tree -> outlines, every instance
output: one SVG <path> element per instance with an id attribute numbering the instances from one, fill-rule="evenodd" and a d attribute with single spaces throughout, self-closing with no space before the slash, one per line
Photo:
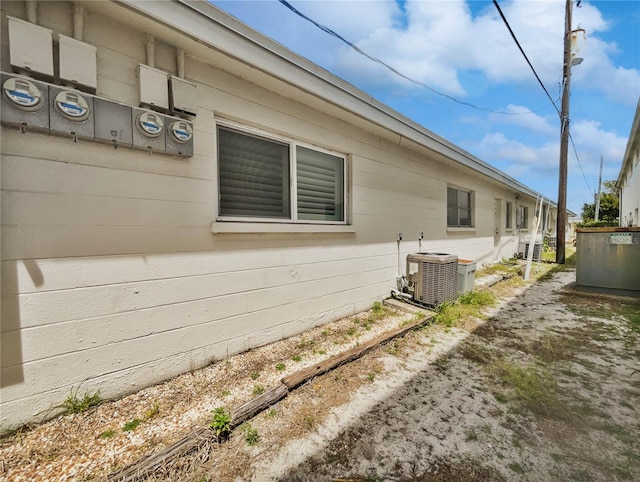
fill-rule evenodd
<path id="1" fill-rule="evenodd" d="M 587 203 L 583 204 L 582 213 L 582 226 L 618 226 L 619 214 L 619 199 L 616 185 L 616 181 L 605 181 L 603 189 L 600 196 L 599 221 L 595 223 L 595 213 L 596 203 Z"/>

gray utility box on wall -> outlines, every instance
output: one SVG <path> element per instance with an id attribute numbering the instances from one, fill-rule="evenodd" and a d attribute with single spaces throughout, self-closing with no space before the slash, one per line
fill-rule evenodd
<path id="1" fill-rule="evenodd" d="M 470 292 L 473 290 L 474 286 L 476 267 L 476 262 L 472 260 L 460 259 L 458 261 L 457 293 L 462 294 Z"/>
<path id="2" fill-rule="evenodd" d="M 576 244 L 576 289 L 579 290 L 640 297 L 640 228 L 578 228 Z"/>
<path id="3" fill-rule="evenodd" d="M 407 276 L 410 287 L 413 287 L 413 300 L 429 305 L 439 305 L 447 301 L 454 301 L 457 297 L 458 256 L 441 253 L 417 253 L 407 255 Z"/>

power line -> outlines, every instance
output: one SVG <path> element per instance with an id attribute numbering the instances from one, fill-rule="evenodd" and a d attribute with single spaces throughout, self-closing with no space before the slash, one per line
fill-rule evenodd
<path id="1" fill-rule="evenodd" d="M 414 84 L 422 87 L 437 95 L 448 99 L 454 102 L 474 109 L 502 115 L 526 115 L 534 111 L 516 113 L 512 112 L 498 111 L 483 107 L 477 106 L 471 103 L 463 101 L 437 90 L 425 83 L 414 79 L 399 71 L 382 60 L 366 52 L 333 30 L 326 26 L 321 24 L 298 10 L 285 0 L 279 0 L 279 2 L 291 11 L 305 20 L 311 23 L 321 30 L 336 38 L 347 45 L 359 54 L 381 65 L 396 75 Z M 555 105 L 552 99 L 552 104 Z"/>
<path id="2" fill-rule="evenodd" d="M 525 52 L 518 40 L 509 23 L 496 0 L 492 0 L 510 34 L 532 71 L 538 82 L 557 111 L 559 116 L 561 117 L 561 113 L 552 97 L 551 96 L 536 71 Z M 569 138 L 571 142 L 575 156 L 589 192 L 593 195 L 593 192 L 588 182 L 580 161 L 580 159 L 573 139 L 569 132 Z M 580 6 L 580 2 L 578 2 L 578 6 Z"/>
<path id="3" fill-rule="evenodd" d="M 557 106 L 555 102 L 549 93 L 536 71 L 525 52 L 514 33 L 511 27 L 503 13 L 497 1 L 498 0 L 492 0 L 499 13 L 503 22 L 507 28 L 518 48 L 522 54 L 532 71 L 537 80 L 540 85 L 555 108 L 560 116 L 560 111 Z"/>

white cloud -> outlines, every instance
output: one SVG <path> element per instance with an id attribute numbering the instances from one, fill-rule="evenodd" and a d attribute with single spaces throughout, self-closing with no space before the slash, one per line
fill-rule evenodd
<path id="1" fill-rule="evenodd" d="M 558 132 L 559 126 L 559 122 L 557 114 L 553 118 L 555 123 L 551 123 L 549 119 L 533 113 L 528 107 L 509 104 L 504 111 L 513 115 L 490 114 L 489 118 L 493 121 L 507 123 L 525 128 L 527 130 L 545 134 L 552 134 Z"/>
<path id="2" fill-rule="evenodd" d="M 405 23 L 398 22 L 399 11 L 395 8 L 385 8 L 386 2 L 365 3 L 366 8 L 362 8 L 363 2 L 331 2 L 332 8 L 327 9 L 323 2 L 311 2 L 302 4 L 306 10 L 332 28 L 348 32 L 360 48 L 384 61 L 408 76 L 451 95 L 464 96 L 467 90 L 460 76 L 462 72 L 482 74 L 494 84 L 510 82 L 533 85 L 537 82 L 495 9 L 488 8 L 474 17 L 464 0 L 406 2 Z M 502 9 L 518 39 L 537 72 L 549 89 L 561 80 L 563 55 L 564 8 L 565 1 L 523 1 L 501 2 Z M 640 92 L 640 72 L 636 69 L 626 69 L 615 65 L 611 58 L 619 46 L 601 40 L 597 35 L 608 29 L 609 25 L 595 6 L 585 3 L 581 9 L 574 8 L 574 25 L 586 29 L 588 41 L 581 48 L 580 54 L 586 61 L 573 71 L 577 84 L 582 88 L 601 92 L 614 101 L 634 104 Z M 356 76 L 374 84 L 387 83 L 408 84 L 404 80 L 345 47 L 335 60 L 342 70 L 348 70 L 350 77 Z"/>

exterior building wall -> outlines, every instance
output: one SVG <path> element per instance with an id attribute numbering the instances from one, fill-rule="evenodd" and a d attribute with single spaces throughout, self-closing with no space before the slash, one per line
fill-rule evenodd
<path id="1" fill-rule="evenodd" d="M 262 83 L 242 75 L 250 68 L 217 51 L 203 61 L 196 46 L 186 52 L 185 76 L 197 84 L 200 105 L 194 122 L 195 156 L 187 159 L 31 132 L 2 125 L 1 167 L 2 302 L 1 335 L 1 430 L 21 424 L 66 398 L 72 390 L 100 391 L 103 397 L 116 397 L 250 348 L 262 345 L 369 307 L 372 302 L 388 296 L 398 274 L 398 248 L 403 265 L 407 254 L 418 250 L 420 233 L 424 233 L 422 247 L 488 263 L 514 254 L 520 230 L 506 228 L 505 202 L 527 204 L 532 217 L 536 200 L 524 195 L 516 202 L 516 191 L 344 110 L 263 73 L 253 73 Z M 243 229 L 240 223 L 217 223 L 217 155 L 216 124 L 224 119 L 347 154 L 350 225 L 307 230 L 275 225 Z M 146 61 L 144 24 L 137 30 L 121 19 L 89 12 L 85 18 L 84 41 L 97 47 L 98 96 L 137 106 L 137 65 Z M 474 228 L 447 228 L 446 199 L 448 183 L 474 191 Z M 42 25 L 64 35 L 72 35 L 71 3 L 38 2 Z M 156 38 L 156 67 L 176 74 L 175 48 Z M 7 15 L 24 17 L 22 2 L 2 2 L 3 27 Z M 2 72 L 12 71 L 3 49 Z M 2 49 L 9 42 L 2 28 Z"/>
<path id="2" fill-rule="evenodd" d="M 634 118 L 617 182 L 617 186 L 620 191 L 620 201 L 619 222 L 620 226 L 629 227 L 635 227 L 640 226 L 640 100 L 639 100 Z"/>

